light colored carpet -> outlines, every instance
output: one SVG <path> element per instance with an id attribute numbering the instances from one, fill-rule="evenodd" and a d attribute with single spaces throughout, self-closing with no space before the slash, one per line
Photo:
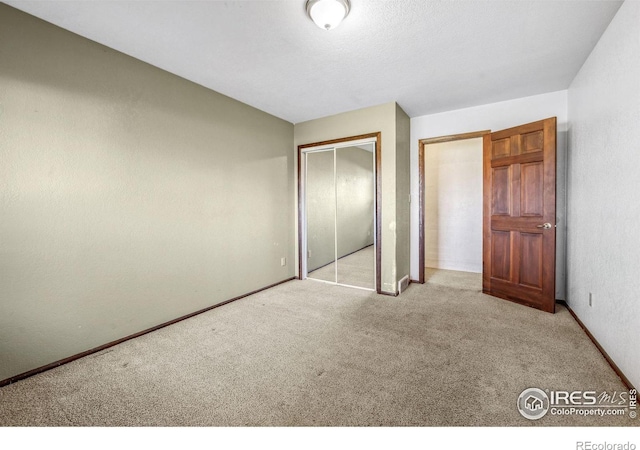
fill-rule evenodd
<path id="1" fill-rule="evenodd" d="M 374 272 L 375 264 L 375 250 L 373 244 L 363 249 L 341 258 L 337 262 L 338 271 L 337 276 L 338 283 L 341 284 L 372 289 L 375 289 L 375 276 Z M 308 276 L 310 278 L 334 282 L 336 281 L 336 266 L 334 262 L 309 273 Z"/>
<path id="2" fill-rule="evenodd" d="M 0 425 L 121 426 L 337 425 L 341 426 L 426 425 L 563 425 L 638 425 L 627 417 L 567 417 L 547 416 L 535 423 L 522 418 L 516 408 L 517 397 L 524 388 L 624 390 L 623 384 L 563 306 L 553 315 L 480 294 L 480 276 L 439 271 L 429 274 L 426 285 L 412 284 L 401 297 L 380 296 L 371 292 L 309 281 L 292 281 L 60 367 L 0 389 Z"/>

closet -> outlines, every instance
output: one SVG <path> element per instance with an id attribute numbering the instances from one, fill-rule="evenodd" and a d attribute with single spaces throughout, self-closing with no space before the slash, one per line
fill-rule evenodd
<path id="1" fill-rule="evenodd" d="M 376 166 L 375 161 L 376 139 L 365 140 L 341 142 L 337 144 L 305 148 L 300 152 L 301 176 L 301 236 L 302 254 L 301 268 L 302 278 L 359 288 L 374 290 L 376 286 Z"/>

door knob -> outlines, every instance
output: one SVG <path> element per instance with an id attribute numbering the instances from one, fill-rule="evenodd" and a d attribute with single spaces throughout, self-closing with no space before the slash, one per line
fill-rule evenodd
<path id="1" fill-rule="evenodd" d="M 552 228 L 552 225 L 549 223 L 545 223 L 541 225 L 537 225 L 537 228 L 548 229 Z"/>

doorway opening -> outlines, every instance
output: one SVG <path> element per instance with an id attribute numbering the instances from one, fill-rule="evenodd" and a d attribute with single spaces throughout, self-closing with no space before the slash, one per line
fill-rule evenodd
<path id="1" fill-rule="evenodd" d="M 493 132 L 485 131 L 420 140 L 419 145 L 419 259 L 420 269 L 418 282 L 425 283 L 425 243 L 426 239 L 425 200 L 426 175 L 425 168 L 425 149 L 431 144 L 482 137 L 482 269 L 482 293 L 553 313 L 555 309 L 556 244 L 556 117 L 545 119 Z M 459 176 L 461 172 L 454 162 L 445 175 L 448 182 Z M 458 214 L 455 196 L 448 196 L 446 202 L 454 204 L 455 214 Z M 459 242 L 454 242 L 455 246 L 464 247 L 467 235 L 463 235 Z"/>
<path id="2" fill-rule="evenodd" d="M 357 136 L 298 146 L 299 278 L 380 292 L 381 285 L 380 268 L 380 160 L 380 133 Z"/>
<path id="3" fill-rule="evenodd" d="M 487 130 L 469 133 L 424 139 L 419 141 L 419 283 L 427 281 L 452 287 L 460 286 L 480 290 L 482 283 L 482 267 L 483 163 L 483 136 L 491 132 Z"/>

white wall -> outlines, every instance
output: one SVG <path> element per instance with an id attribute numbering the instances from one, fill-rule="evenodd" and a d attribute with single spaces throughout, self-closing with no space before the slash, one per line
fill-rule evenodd
<path id="1" fill-rule="evenodd" d="M 482 259 L 483 145 L 482 138 L 463 140 L 425 145 L 425 267 L 482 273 Z"/>
<path id="2" fill-rule="evenodd" d="M 565 228 L 566 224 L 565 213 L 566 132 L 567 128 L 567 91 L 560 91 L 540 95 L 419 117 L 411 118 L 411 279 L 418 279 L 419 272 L 418 251 L 418 145 L 419 139 L 485 130 L 495 131 L 555 116 L 557 117 L 557 214 L 558 224 L 557 233 L 556 298 L 565 299 Z"/>
<path id="3" fill-rule="evenodd" d="M 568 94 L 569 114 L 568 215 L 568 303 L 614 361 L 636 387 L 640 387 L 640 69 L 640 3 L 626 0 L 570 86 Z M 593 307 L 588 306 L 589 291 L 594 294 Z"/>

